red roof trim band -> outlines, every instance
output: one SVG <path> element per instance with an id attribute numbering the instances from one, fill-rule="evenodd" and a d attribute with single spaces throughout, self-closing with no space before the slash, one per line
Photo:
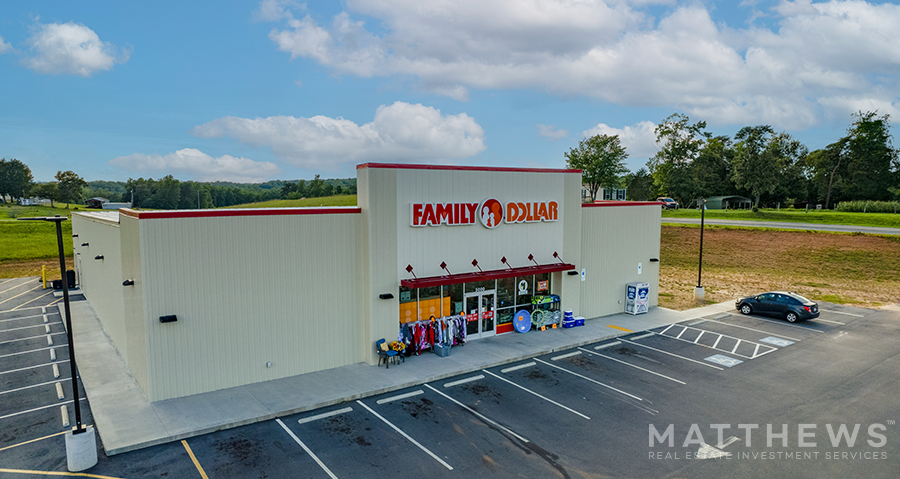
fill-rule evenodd
<path id="1" fill-rule="evenodd" d="M 137 211 L 125 208 L 119 210 L 120 214 L 139 219 L 186 218 L 229 217 L 258 216 L 312 215 L 337 214 L 357 214 L 362 212 L 360 207 L 324 207 L 322 208 L 285 208 L 229 209 L 189 210 L 154 211 Z"/>
<path id="2" fill-rule="evenodd" d="M 626 206 L 662 206 L 662 203 L 651 201 L 601 201 L 603 202 L 587 203 L 582 204 L 582 207 L 603 207 Z"/>
<path id="3" fill-rule="evenodd" d="M 378 163 L 365 163 L 357 165 L 357 169 L 373 168 L 396 169 L 435 170 L 464 171 L 479 171 L 502 172 L 550 173 L 582 173 L 581 169 L 560 169 L 538 168 L 500 167 L 476 166 L 429 165 L 421 164 L 400 164 Z"/>
<path id="4" fill-rule="evenodd" d="M 414 279 L 409 279 L 401 280 L 401 285 L 410 288 L 419 288 L 463 283 L 528 275 L 574 270 L 576 266 L 566 263 L 522 267 L 507 269 L 455 274 Z"/>

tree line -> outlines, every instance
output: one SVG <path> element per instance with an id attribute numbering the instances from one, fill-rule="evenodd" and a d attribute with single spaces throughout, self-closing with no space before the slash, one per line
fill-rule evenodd
<path id="1" fill-rule="evenodd" d="M 740 129 L 732 138 L 725 135 L 715 136 L 708 132 L 704 121 L 692 123 L 688 116 L 678 113 L 669 116 L 655 128 L 658 151 L 639 171 L 627 173 L 624 161 L 628 154 L 617 135 L 600 135 L 585 139 L 565 154 L 569 167 L 583 169 L 584 183 L 594 200 L 600 187 L 627 188 L 628 200 L 648 200 L 662 196 L 675 198 L 681 205 L 694 205 L 698 199 L 715 196 L 736 195 L 752 198 L 753 206 L 821 204 L 828 210 L 841 201 L 888 201 L 900 199 L 900 164 L 897 150 L 893 147 L 889 116 L 870 111 L 855 113 L 844 137 L 822 149 L 811 151 L 787 132 L 776 132 L 770 125 L 748 126 Z"/>
<path id="2" fill-rule="evenodd" d="M 185 209 L 221 207 L 279 199 L 294 199 L 349 194 L 356 194 L 356 182 L 354 178 L 340 179 L 321 179 L 319 174 L 308 182 L 304 180 L 287 181 L 277 180 L 256 184 L 245 184 L 226 182 L 205 183 L 190 181 L 181 181 L 169 175 L 159 179 L 129 178 L 127 182 L 115 181 L 86 181 L 73 171 L 57 172 L 55 182 L 35 183 L 29 166 L 16 159 L 8 160 L 0 158 L 0 202 L 6 202 L 6 198 L 16 199 L 34 196 L 54 202 L 81 204 L 85 199 L 100 197 L 113 202 L 131 203 L 136 208 L 159 209 Z"/>

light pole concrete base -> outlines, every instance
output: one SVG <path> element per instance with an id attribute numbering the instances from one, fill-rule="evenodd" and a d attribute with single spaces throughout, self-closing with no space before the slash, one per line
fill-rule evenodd
<path id="1" fill-rule="evenodd" d="M 87 470 L 97 464 L 98 460 L 95 431 L 93 427 L 87 427 L 85 432 L 74 435 L 72 430 L 66 432 L 65 437 L 68 471 L 75 472 Z"/>
<path id="2" fill-rule="evenodd" d="M 705 294 L 705 290 L 704 287 L 700 286 L 696 286 L 694 289 L 694 296 L 695 300 L 700 301 L 704 301 Z"/>

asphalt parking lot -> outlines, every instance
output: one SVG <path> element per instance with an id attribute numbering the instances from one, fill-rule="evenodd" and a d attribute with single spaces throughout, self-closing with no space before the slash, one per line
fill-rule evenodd
<path id="1" fill-rule="evenodd" d="M 900 313 L 865 310 L 823 303 L 817 320 L 794 324 L 760 316 L 744 316 L 734 311 L 657 328 L 377 396 L 110 457 L 99 451 L 99 464 L 87 472 L 97 477 L 248 477 L 482 477 L 893 477 L 900 476 L 897 394 L 900 389 Z M 33 279 L 0 280 L 0 478 L 38 477 L 67 470 L 60 406 L 68 405 L 69 421 L 74 422 L 65 337 L 54 303 L 58 301 Z M 90 424 L 90 404 L 83 401 L 83 422 Z M 397 368 L 416 367 L 414 357 Z M 57 398 L 57 382 L 62 384 L 64 399 Z M 53 363 L 61 375 L 54 378 Z"/>

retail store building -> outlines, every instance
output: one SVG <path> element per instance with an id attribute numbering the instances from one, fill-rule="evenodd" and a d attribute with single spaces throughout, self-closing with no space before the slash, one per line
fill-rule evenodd
<path id="1" fill-rule="evenodd" d="M 581 203 L 581 170 L 567 170 L 379 164 L 357 166 L 358 207 L 303 208 L 90 212 L 72 214 L 77 273 L 83 292 L 148 400 L 158 401 L 364 362 L 377 364 L 376 340 L 396 340 L 402 325 L 462 314 L 469 341 L 496 335 L 512 335 L 515 312 L 541 309 L 541 300 L 554 301 L 551 309 L 572 310 L 576 315 L 593 318 L 622 312 L 627 282 L 650 283 L 650 306 L 657 305 L 660 216 L 659 203 L 625 202 Z M 532 331 L 526 334 L 576 334 L 577 329 L 551 333 Z M 401 367 L 416 367 L 414 358 Z"/>

